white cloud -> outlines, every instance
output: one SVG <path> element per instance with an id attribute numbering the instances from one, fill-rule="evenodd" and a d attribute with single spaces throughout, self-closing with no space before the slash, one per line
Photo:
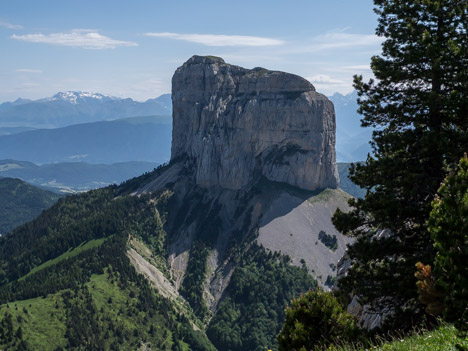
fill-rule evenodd
<path id="1" fill-rule="evenodd" d="M 22 29 L 23 27 L 24 26 L 12 24 L 7 22 L 3 21 L 0 20 L 0 26 L 3 27 L 10 29 Z"/>
<path id="2" fill-rule="evenodd" d="M 344 81 L 337 79 L 335 79 L 327 75 L 319 74 L 321 75 L 317 75 L 310 77 L 306 78 L 309 80 L 313 83 L 323 83 L 340 84 L 345 83 Z"/>
<path id="3" fill-rule="evenodd" d="M 60 45 L 84 48 L 85 49 L 113 49 L 119 46 L 138 46 L 137 43 L 112 39 L 106 36 L 102 35 L 95 31 L 81 29 L 77 29 L 67 33 L 54 33 L 46 35 L 42 34 L 12 35 L 11 38 L 13 39 L 36 43 L 42 43 Z"/>
<path id="4" fill-rule="evenodd" d="M 315 75 L 310 77 L 306 77 L 315 87 L 317 91 L 326 95 L 331 95 L 336 92 L 339 92 L 343 94 L 350 93 L 353 89 L 351 79 L 347 81 L 345 80 L 334 78 L 324 74 Z"/>
<path id="5" fill-rule="evenodd" d="M 347 28 L 344 30 L 334 31 L 330 31 L 326 33 L 320 35 L 315 38 L 317 45 L 317 50 L 330 49 L 352 47 L 374 46 L 378 45 L 384 40 L 376 35 L 372 34 L 362 34 L 346 33 Z"/>
<path id="6" fill-rule="evenodd" d="M 181 40 L 200 44 L 208 46 L 247 46 L 251 47 L 260 46 L 274 46 L 285 45 L 284 41 L 278 39 L 261 37 L 251 36 L 225 35 L 203 34 L 183 34 L 164 32 L 159 33 L 145 33 L 146 36 L 167 38 L 177 40 Z"/>
<path id="7" fill-rule="evenodd" d="M 42 70 L 34 69 L 23 68 L 21 69 L 17 69 L 16 72 L 25 73 L 40 73 L 44 72 Z"/>
<path id="8" fill-rule="evenodd" d="M 313 53 L 324 52 L 332 50 L 335 50 L 348 53 L 349 52 L 355 52 L 359 50 L 361 53 L 364 48 L 369 51 L 369 55 L 375 54 L 379 51 L 380 45 L 384 39 L 374 34 L 358 34 L 345 32 L 349 29 L 347 28 L 340 30 L 333 30 L 316 36 L 312 38 L 306 43 L 301 43 L 290 49 L 290 53 Z"/>

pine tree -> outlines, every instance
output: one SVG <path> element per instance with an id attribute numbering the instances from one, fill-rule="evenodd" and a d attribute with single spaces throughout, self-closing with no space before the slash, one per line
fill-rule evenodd
<path id="1" fill-rule="evenodd" d="M 373 152 L 364 163 L 351 165 L 350 177 L 354 182 L 367 190 L 366 198 L 350 201 L 354 208 L 348 215 L 339 211 L 334 215 L 334 224 L 341 231 L 357 237 L 356 243 L 348 250 L 353 263 L 348 275 L 340 281 L 340 288 L 346 292 L 360 296 L 362 302 L 377 304 L 382 308 L 394 311 L 398 327 L 410 326 L 420 309 L 415 286 L 414 267 L 417 262 L 433 263 L 434 252 L 427 226 L 432 201 L 440 184 L 446 175 L 445 166 L 457 162 L 468 148 L 468 6 L 467 0 L 374 0 L 379 20 L 376 34 L 384 38 L 381 55 L 372 57 L 371 66 L 376 79 L 365 83 L 361 75 L 354 78 L 354 85 L 358 93 L 359 112 L 363 117 L 361 121 L 363 127 L 374 127 L 372 146 Z M 389 229 L 392 234 L 375 237 L 378 229 Z"/>
<path id="2" fill-rule="evenodd" d="M 437 282 L 445 293 L 445 318 L 450 322 L 455 322 L 462 329 L 468 329 L 468 268 L 466 264 L 468 259 L 468 159 L 465 153 L 459 164 L 458 170 L 447 176 L 432 204 L 432 209 L 428 224 L 437 252 L 434 266 Z"/>

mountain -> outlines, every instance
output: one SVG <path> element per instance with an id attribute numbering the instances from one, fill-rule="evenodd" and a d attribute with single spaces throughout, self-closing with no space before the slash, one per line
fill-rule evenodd
<path id="1" fill-rule="evenodd" d="M 16 227 L 37 217 L 41 212 L 54 204 L 60 197 L 60 195 L 35 187 L 19 179 L 7 178 L 0 178 L 0 235 L 4 235 Z"/>
<path id="2" fill-rule="evenodd" d="M 353 183 L 349 177 L 349 173 L 350 163 L 337 163 L 338 170 L 340 178 L 340 188 L 347 193 L 357 198 L 365 198 L 366 190 L 361 188 L 357 185 Z"/>
<path id="3" fill-rule="evenodd" d="M 358 108 L 357 99 L 357 92 L 355 91 L 346 95 L 336 93 L 329 98 L 334 104 L 336 116 L 336 147 L 337 153 L 336 157 L 338 162 L 355 162 L 367 160 L 367 154 L 371 152 L 371 148 L 369 142 L 372 137 L 372 128 L 362 128 L 360 122 L 361 117 L 357 112 Z"/>
<path id="4" fill-rule="evenodd" d="M 18 133 L 31 130 L 34 130 L 34 128 L 26 127 L 0 127 L 0 136 L 5 135 L 9 135 Z"/>
<path id="5" fill-rule="evenodd" d="M 336 209 L 347 210 L 349 195 L 340 190 L 334 147 L 335 121 L 332 103 L 303 78 L 290 74 L 258 68 L 250 70 L 227 64 L 221 58 L 194 56 L 176 70 L 173 79 L 174 127 L 170 163 L 151 172 L 117 185 L 65 197 L 37 218 L 0 239 L 0 324 L 4 332 L 0 334 L 0 344 L 6 349 L 66 350 L 150 350 L 221 350 L 244 351 L 277 350 L 276 336 L 284 319 L 284 310 L 291 299 L 319 285 L 326 289 L 333 285 L 337 264 L 350 240 L 335 230 L 330 218 Z"/>
<path id="6" fill-rule="evenodd" d="M 167 95 L 163 95 L 159 98 L 148 100 L 144 102 L 138 102 L 128 98 L 124 99 L 95 93 L 69 91 L 67 92 L 60 92 L 51 97 L 32 101 L 30 100 L 19 99 L 14 102 L 7 102 L 0 105 L 0 127 L 18 127 L 43 128 L 57 128 L 76 124 L 118 119 L 126 117 L 157 115 L 171 115 L 171 105 L 167 103 Z"/>
<path id="7" fill-rule="evenodd" d="M 84 191 L 113 184 L 118 184 L 125 180 L 153 170 L 157 164 L 149 162 L 134 161 L 117 163 L 109 165 L 101 164 L 89 164 L 81 162 L 56 163 L 40 165 L 25 161 L 8 160 L 0 160 L 0 177 L 12 177 L 19 178 L 31 184 L 57 192 L 67 193 Z"/>
<path id="8" fill-rule="evenodd" d="M 122 119 L 111 121 L 88 123 L 75 125 L 62 128 L 33 130 L 9 135 L 0 136 L 0 159 L 8 159 L 25 160 L 36 163 L 68 162 L 79 161 L 90 163 L 99 163 L 110 164 L 118 162 L 141 161 L 151 162 L 159 164 L 169 161 L 172 128 L 170 116 L 148 116 Z"/>

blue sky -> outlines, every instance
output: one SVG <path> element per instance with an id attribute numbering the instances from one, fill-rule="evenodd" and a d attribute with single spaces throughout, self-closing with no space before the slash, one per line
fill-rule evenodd
<path id="1" fill-rule="evenodd" d="M 1 0 L 0 5 L 0 102 L 11 101 L 19 97 L 34 99 L 50 96 L 60 91 L 75 90 L 96 92 L 122 97 L 129 97 L 141 101 L 170 92 L 172 76 L 176 68 L 194 54 L 222 56 L 227 62 L 249 68 L 257 66 L 294 73 L 310 79 L 319 92 L 329 95 L 335 92 L 346 93 L 352 91 L 352 74 L 372 75 L 369 67 L 370 57 L 379 53 L 381 39 L 374 35 L 377 20 L 371 0 L 315 0 L 265 1 L 261 0 L 215 1 L 156 1 L 131 0 L 95 1 Z"/>

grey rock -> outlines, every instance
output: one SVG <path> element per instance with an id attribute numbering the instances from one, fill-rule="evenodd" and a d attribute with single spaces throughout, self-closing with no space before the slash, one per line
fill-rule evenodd
<path id="1" fill-rule="evenodd" d="M 218 186 L 233 190 L 248 188 L 254 181 L 262 176 L 272 181 L 283 182 L 303 189 L 312 190 L 324 188 L 338 188 L 339 182 L 335 152 L 335 116 L 333 104 L 324 95 L 317 93 L 311 83 L 296 75 L 259 68 L 250 70 L 227 64 L 221 58 L 194 56 L 175 71 L 172 82 L 173 120 L 172 160 L 184 155 L 194 161 L 194 172 L 197 185 L 206 188 Z"/>
<path id="2" fill-rule="evenodd" d="M 388 297 L 382 297 L 365 304 L 361 304 L 360 300 L 358 295 L 350 295 L 349 297 L 351 301 L 347 307 L 347 312 L 353 316 L 361 328 L 367 330 L 371 330 L 382 327 L 386 319 L 394 315 L 394 310 L 387 307 L 393 305 L 388 303 Z M 337 264 L 337 280 L 339 280 L 346 277 L 353 264 L 353 260 L 349 256 L 346 251 Z M 387 229 L 378 229 L 372 237 L 371 240 L 379 240 L 392 237 L 393 233 Z M 395 260 L 394 256 L 389 259 Z M 335 291 L 339 290 L 336 286 Z"/>

